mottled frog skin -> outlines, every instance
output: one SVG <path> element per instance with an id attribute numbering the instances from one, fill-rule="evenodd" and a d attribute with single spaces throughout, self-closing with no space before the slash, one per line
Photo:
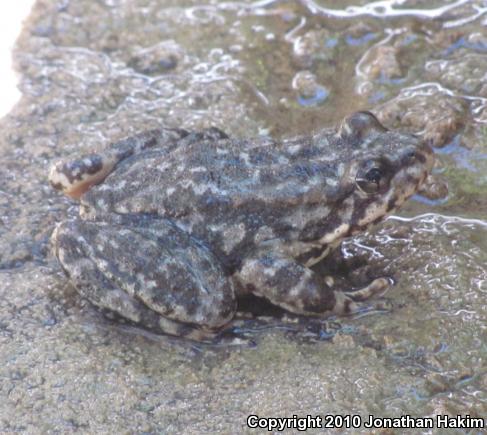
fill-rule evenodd
<path id="1" fill-rule="evenodd" d="M 358 112 L 345 119 L 338 129 L 325 129 L 314 135 L 278 141 L 267 138 L 232 139 L 215 127 L 195 133 L 180 129 L 156 129 L 119 141 L 103 152 L 56 165 L 51 170 L 50 181 L 53 186 L 80 200 L 80 217 L 59 223 L 52 236 L 54 252 L 67 275 L 81 295 L 100 307 L 108 309 L 145 327 L 196 340 L 209 340 L 228 324 L 235 314 L 238 296 L 251 292 L 293 313 L 311 316 L 352 313 L 358 311 L 363 300 L 386 289 L 390 281 L 378 277 L 362 289 L 341 288 L 330 278 L 325 280 L 310 269 L 344 238 L 363 231 L 397 208 L 422 185 L 433 165 L 432 150 L 417 137 L 385 129 L 370 112 Z"/>

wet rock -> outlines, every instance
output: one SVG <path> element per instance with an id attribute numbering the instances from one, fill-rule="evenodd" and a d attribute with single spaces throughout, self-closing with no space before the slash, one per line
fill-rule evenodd
<path id="1" fill-rule="evenodd" d="M 183 52 L 180 46 L 173 41 L 165 41 L 154 46 L 145 48 L 141 48 L 135 51 L 135 52 L 127 64 L 138 72 L 148 75 L 159 75 L 175 69 L 183 57 Z"/>
<path id="2" fill-rule="evenodd" d="M 348 28 L 346 33 L 348 38 L 348 36 L 349 36 L 355 39 L 363 39 L 366 35 L 371 34 L 372 34 L 373 30 L 373 28 L 369 25 L 363 22 L 358 22 L 360 23 L 353 24 Z"/>
<path id="3" fill-rule="evenodd" d="M 436 373 L 429 373 L 426 378 L 426 387 L 431 394 L 436 394 L 444 392 L 450 390 L 452 387 L 453 381 L 443 375 Z"/>
<path id="4" fill-rule="evenodd" d="M 28 243 L 18 243 L 13 242 L 8 251 L 3 251 L 0 255 L 0 271 L 3 269 L 13 269 L 18 268 L 22 266 L 33 259 L 32 248 Z"/>
<path id="5" fill-rule="evenodd" d="M 381 78 L 388 80 L 400 77 L 403 75 L 402 69 L 398 60 L 399 54 L 399 50 L 397 47 L 384 45 L 380 45 L 373 48 L 368 52 L 365 59 L 361 63 L 361 71 L 365 76 L 365 78 L 371 81 Z"/>
<path id="6" fill-rule="evenodd" d="M 463 37 L 465 33 L 463 31 L 455 29 L 454 30 L 448 29 L 442 29 L 432 35 L 432 39 L 435 45 L 436 46 L 443 49 L 450 49 L 457 41 Z"/>
<path id="7" fill-rule="evenodd" d="M 309 71 L 300 71 L 294 76 L 292 84 L 292 88 L 301 96 L 306 97 L 304 98 L 309 98 L 313 97 L 316 93 L 317 82 L 316 81 L 317 79 L 315 75 Z"/>
<path id="8" fill-rule="evenodd" d="M 343 334 L 337 334 L 333 336 L 332 341 L 334 345 L 341 349 L 352 349 L 356 347 L 357 346 L 355 342 L 354 338 L 349 335 Z"/>
<path id="9" fill-rule="evenodd" d="M 325 101 L 329 94 L 329 91 L 323 86 L 318 84 L 316 76 L 309 71 L 300 71 L 293 77 L 292 86 L 298 95 L 298 101 L 301 105 L 306 106 L 317 105 Z"/>
<path id="10" fill-rule="evenodd" d="M 445 60 L 437 60 L 428 62 L 425 67 L 427 73 L 431 80 L 437 81 L 447 88 L 471 95 L 487 97 L 487 55 L 473 53 L 469 53 L 457 59 Z"/>
<path id="11" fill-rule="evenodd" d="M 462 138 L 462 144 L 466 147 L 470 149 L 479 149 L 487 152 L 487 106 L 481 106 L 475 112 L 475 121 L 477 122 L 472 122 L 467 125 L 465 132 Z M 485 86 L 487 92 L 487 83 Z"/>
<path id="12" fill-rule="evenodd" d="M 428 177 L 418 193 L 431 200 L 440 200 L 445 199 L 448 195 L 448 186 L 445 180 L 441 180 L 436 176 L 430 175 Z"/>
<path id="13" fill-rule="evenodd" d="M 324 28 L 319 30 L 313 30 L 309 31 L 303 35 L 296 37 L 293 42 L 292 53 L 295 64 L 301 68 L 309 68 L 318 60 L 329 60 L 332 56 L 331 48 L 334 46 L 334 40 L 330 38 L 330 32 Z"/>
<path id="14" fill-rule="evenodd" d="M 479 32 L 470 33 L 463 30 L 453 29 L 443 29 L 433 35 L 433 40 L 436 46 L 445 50 L 442 54 L 449 55 L 456 54 L 456 52 L 462 50 L 463 52 L 468 51 L 487 52 L 487 38 L 483 33 Z"/>
<path id="15" fill-rule="evenodd" d="M 416 88 L 405 89 L 395 98 L 378 107 L 375 112 L 381 121 L 390 128 L 401 128 L 413 133 L 420 134 L 435 147 L 440 147 L 445 145 L 464 127 L 466 115 L 467 105 L 462 99 L 453 97 L 439 91 L 433 87 L 420 87 Z"/>
<path id="16" fill-rule="evenodd" d="M 479 32 L 475 32 L 467 36 L 467 39 L 468 43 L 476 45 L 475 46 L 475 48 L 486 50 L 487 50 L 487 36 L 483 33 Z"/>

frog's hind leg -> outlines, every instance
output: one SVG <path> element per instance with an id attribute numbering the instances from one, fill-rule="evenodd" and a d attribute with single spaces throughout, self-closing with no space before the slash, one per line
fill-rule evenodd
<path id="1" fill-rule="evenodd" d="M 52 166 L 49 175 L 49 181 L 52 187 L 75 199 L 79 199 L 91 186 L 101 183 L 114 169 L 121 161 L 153 148 L 163 149 L 167 153 L 181 145 L 185 145 L 204 140 L 214 141 L 229 138 L 224 132 L 215 127 L 211 127 L 197 132 L 190 132 L 183 129 L 173 128 L 163 128 L 150 130 L 127 138 L 117 142 L 102 151 L 85 155 L 77 159 L 58 162 Z"/>
<path id="2" fill-rule="evenodd" d="M 202 244 L 167 221 L 160 219 L 145 220 L 143 228 L 138 226 L 86 221 L 75 219 L 58 225 L 52 237 L 54 252 L 66 273 L 80 294 L 99 307 L 110 310 L 121 316 L 149 329 L 198 341 L 211 341 L 233 318 L 236 308 L 236 303 L 233 285 L 224 272 L 217 259 Z"/>
<path id="3" fill-rule="evenodd" d="M 49 181 L 52 187 L 73 198 L 77 199 L 93 185 L 101 183 L 121 161 L 154 147 L 164 148 L 168 152 L 175 148 L 180 140 L 189 135 L 188 131 L 181 129 L 162 128 L 147 131 L 124 139 L 113 144 L 106 149 L 99 152 L 85 155 L 77 159 L 58 162 L 52 166 L 49 175 Z"/>

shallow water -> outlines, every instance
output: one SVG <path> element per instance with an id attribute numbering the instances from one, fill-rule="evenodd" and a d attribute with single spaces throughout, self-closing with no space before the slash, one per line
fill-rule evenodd
<path id="1" fill-rule="evenodd" d="M 245 425 L 247 415 L 273 416 L 351 414 L 384 416 L 452 414 L 487 416 L 486 318 L 487 263 L 487 5 L 481 1 L 375 1 L 264 1 L 250 2 L 118 0 L 44 0 L 37 3 L 19 39 L 14 56 L 23 98 L 1 123 L 0 224 L 0 396 L 0 431 L 65 432 L 189 433 L 249 431 Z M 288 137 L 334 124 L 353 110 L 370 109 L 388 126 L 422 134 L 435 146 L 438 160 L 434 176 L 449 183 L 449 195 L 432 198 L 417 196 L 394 217 L 367 234 L 346 243 L 343 250 L 362 257 L 398 282 L 386 296 L 393 305 L 391 312 L 329 322 L 298 322 L 294 319 L 264 319 L 239 323 L 257 343 L 256 347 L 197 346 L 108 321 L 73 292 L 48 252 L 48 239 L 56 222 L 77 212 L 76 204 L 54 193 L 47 184 L 48 167 L 58 158 L 98 149 L 126 135 L 160 125 L 199 128 L 214 125 L 235 136 L 270 135 Z"/>

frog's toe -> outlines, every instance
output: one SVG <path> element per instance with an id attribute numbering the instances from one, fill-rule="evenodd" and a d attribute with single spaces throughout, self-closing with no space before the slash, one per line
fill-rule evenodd
<path id="1" fill-rule="evenodd" d="M 369 304 L 365 304 L 362 302 L 376 295 L 381 295 L 387 291 L 393 283 L 391 279 L 387 277 L 382 277 L 373 280 L 370 284 L 360 289 L 353 291 L 335 291 L 335 302 L 334 313 L 340 315 L 347 315 L 375 311 L 382 311 L 390 309 L 386 307 L 385 308 L 383 300 L 376 303 Z"/>
<path id="2" fill-rule="evenodd" d="M 357 302 L 351 299 L 349 296 L 342 292 L 335 293 L 336 299 L 336 304 L 333 313 L 341 316 L 358 315 L 365 315 L 378 312 L 391 311 L 392 305 L 390 302 L 384 299 L 380 299 L 376 301 L 364 302 Z"/>
<path id="3" fill-rule="evenodd" d="M 347 292 L 343 292 L 351 299 L 356 302 L 360 301 L 364 301 L 376 295 L 383 294 L 392 286 L 393 282 L 391 278 L 387 277 L 381 277 L 375 279 L 368 285 L 360 289 Z"/>
<path id="4" fill-rule="evenodd" d="M 218 331 L 203 328 L 169 319 L 160 315 L 158 321 L 157 330 L 162 333 L 177 337 L 182 337 L 197 342 L 211 344 L 215 341 L 218 336 Z"/>

